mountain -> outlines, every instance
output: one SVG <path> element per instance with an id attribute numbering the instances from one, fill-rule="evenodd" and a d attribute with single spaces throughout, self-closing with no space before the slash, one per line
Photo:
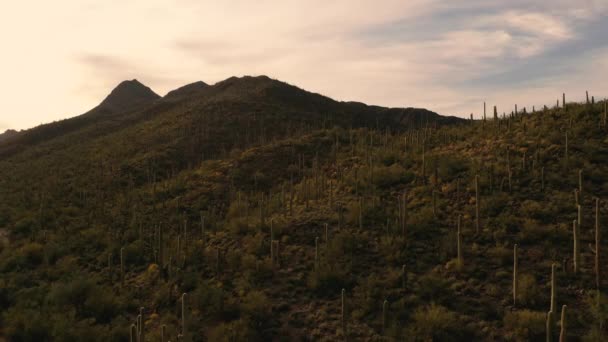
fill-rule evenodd
<path id="1" fill-rule="evenodd" d="M 135 79 L 133 80 L 121 82 L 118 86 L 114 88 L 111 92 L 100 104 L 96 109 L 100 111 L 118 112 L 125 111 L 142 106 L 143 105 L 148 104 L 161 97 L 155 93 L 148 87 L 139 82 L 139 81 Z"/>
<path id="2" fill-rule="evenodd" d="M 173 98 L 180 97 L 191 96 L 203 89 L 209 87 L 209 85 L 201 81 L 196 82 L 192 83 L 171 91 L 165 95 L 165 98 Z"/>
<path id="3" fill-rule="evenodd" d="M 505 245 L 513 242 L 518 233 L 513 227 L 524 227 L 518 207 L 524 197 L 506 198 L 507 191 L 487 191 L 490 159 L 497 178 L 506 176 L 507 164 L 501 154 L 505 145 L 510 147 L 512 164 L 521 148 L 543 147 L 547 177 L 558 178 L 556 137 L 546 134 L 539 117 L 519 117 L 498 122 L 472 122 L 416 108 L 388 108 L 334 100 L 264 76 L 231 78 L 209 86 L 197 81 L 159 98 L 135 80 L 119 85 L 99 106 L 80 116 L 26 130 L 0 146 L 0 339 L 15 341 L 71 340 L 125 341 L 141 307 L 144 334 L 151 340 L 160 338 L 161 326 L 166 325 L 165 338 L 175 340 L 180 329 L 181 304 L 188 319 L 184 333 L 197 336 L 192 340 L 340 340 L 342 332 L 339 312 L 342 289 L 348 313 L 344 317 L 353 340 L 381 340 L 380 311 L 384 300 L 390 301 L 388 333 L 397 340 L 409 335 L 431 340 L 435 315 L 445 320 L 436 325 L 462 340 L 478 340 L 490 334 L 501 337 L 503 312 L 495 308 L 509 289 L 492 257 L 503 259 Z M 485 231 L 475 239 L 470 233 L 471 194 L 469 180 L 476 173 L 482 174 L 484 212 L 498 232 Z M 471 263 L 471 273 L 457 274 L 451 261 L 453 218 L 459 214 L 466 216 L 466 261 Z M 535 191 L 532 172 L 515 172 L 514 191 Z M 533 208 L 552 208 L 535 192 Z M 572 139 L 572 162 L 580 150 Z M 545 136 L 551 140 L 536 144 L 537 136 Z M 540 248 L 533 255 L 552 255 Z M 539 278 L 537 288 L 544 288 L 545 278 Z M 403 286 L 402 265 L 408 268 Z M 526 136 L 518 146 L 513 137 Z M 431 203 L 437 203 L 436 216 L 431 210 Z M 582 128 L 585 120 L 572 120 Z M 561 243 L 571 242 L 560 235 Z"/>
<path id="4" fill-rule="evenodd" d="M 75 117 L 41 125 L 28 130 L 23 131 L 13 139 L 4 142 L 0 141 L 0 157 L 18 153 L 29 147 L 45 142 L 50 142 L 56 138 L 61 139 L 69 135 L 87 132 L 89 134 L 81 137 L 85 139 L 101 134 L 105 134 L 107 132 L 91 132 L 89 128 L 102 126 L 112 123 L 114 127 L 122 125 L 129 120 L 129 115 L 146 106 L 150 105 L 161 97 L 156 94 L 148 87 L 135 80 L 122 82 L 110 92 L 108 96 L 97 106 L 86 113 Z"/>
<path id="5" fill-rule="evenodd" d="M 263 140 L 286 134 L 297 126 L 319 127 L 323 125 L 337 125 L 343 127 L 373 126 L 401 130 L 432 124 L 451 124 L 464 121 L 453 117 L 444 117 L 430 111 L 419 109 L 392 109 L 349 102 L 337 102 L 325 96 L 308 92 L 294 86 L 262 76 L 248 77 L 233 77 L 212 86 L 197 82 L 169 92 L 164 98 L 160 98 L 150 89 L 136 80 L 121 82 L 97 107 L 82 115 L 40 126 L 25 131 L 9 143 L 0 144 L 0 158 L 14 154 L 44 142 L 46 148 L 58 144 L 64 147 L 74 141 L 92 143 L 91 139 L 121 132 L 128 134 L 147 124 L 156 126 L 157 131 L 146 131 L 152 136 L 138 135 L 141 140 L 156 140 L 158 134 L 171 133 L 173 137 L 166 136 L 168 143 L 185 143 L 180 130 L 198 130 L 198 139 L 204 134 L 209 144 L 197 144 L 195 153 L 199 157 L 205 153 L 216 153 L 220 150 L 225 150 L 236 144 L 249 144 L 243 139 L 251 139 L 253 135 L 261 135 Z"/>

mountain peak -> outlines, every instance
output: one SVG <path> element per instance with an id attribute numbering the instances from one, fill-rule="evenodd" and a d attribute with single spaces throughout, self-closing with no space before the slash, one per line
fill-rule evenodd
<path id="1" fill-rule="evenodd" d="M 149 103 L 161 97 L 155 93 L 148 87 L 141 83 L 136 79 L 132 80 L 127 80 L 122 82 L 116 87 L 112 91 L 102 102 L 99 107 L 105 109 L 112 111 L 119 111 L 128 109 L 138 105 Z"/>
<path id="2" fill-rule="evenodd" d="M 173 90 L 166 94 L 165 98 L 169 98 L 181 96 L 186 96 L 191 95 L 197 92 L 198 91 L 209 87 L 209 85 L 202 81 L 196 81 L 198 82 L 191 83 L 183 86 L 174 90 Z"/>

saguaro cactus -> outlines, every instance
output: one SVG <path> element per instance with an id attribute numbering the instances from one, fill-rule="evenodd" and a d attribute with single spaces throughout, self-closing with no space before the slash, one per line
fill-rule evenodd
<path id="1" fill-rule="evenodd" d="M 385 299 L 383 303 L 382 310 L 382 328 L 383 334 L 386 334 L 387 329 L 388 325 L 388 316 L 387 318 L 388 312 L 388 301 Z"/>
<path id="2" fill-rule="evenodd" d="M 110 283 L 114 282 L 113 281 L 112 264 L 112 253 L 110 252 L 109 251 L 108 256 L 107 263 L 108 275 Z"/>
<path id="3" fill-rule="evenodd" d="M 549 342 L 553 342 L 553 335 L 554 319 L 554 315 L 552 311 L 549 311 L 547 315 L 546 324 L 546 341 Z"/>
<path id="4" fill-rule="evenodd" d="M 518 245 L 514 243 L 513 254 L 513 271 L 512 288 L 513 302 L 516 306 L 518 293 L 517 294 L 518 284 Z"/>
<path id="5" fill-rule="evenodd" d="M 184 341 L 189 341 L 187 331 L 186 304 L 187 294 L 183 293 L 181 297 L 181 325 L 182 325 L 181 329 L 181 333 Z"/>
<path id="6" fill-rule="evenodd" d="M 601 285 L 601 279 L 600 256 L 600 251 L 601 235 L 599 223 L 599 198 L 595 198 L 595 248 L 592 247 L 591 249 L 595 256 L 595 266 L 596 284 L 596 288 L 600 291 Z"/>
<path id="7" fill-rule="evenodd" d="M 462 269 L 464 261 L 463 262 L 462 243 L 462 236 L 460 224 L 460 215 L 459 215 L 457 231 L 457 265 L 458 269 Z"/>
<path id="8" fill-rule="evenodd" d="M 345 290 L 344 287 L 341 291 L 341 321 L 342 331 L 344 336 L 344 340 L 347 340 L 346 318 L 346 311 L 345 294 Z"/>
<path id="9" fill-rule="evenodd" d="M 475 187 L 476 205 L 475 209 L 476 215 L 476 233 L 479 234 L 480 232 L 480 212 L 479 208 L 480 208 L 479 187 L 479 175 L 475 175 Z"/>
<path id="10" fill-rule="evenodd" d="M 562 342 L 566 342 L 567 340 L 567 324 L 566 317 L 567 305 L 563 305 L 562 307 L 561 314 L 561 323 L 560 336 L 559 341 Z"/>
<path id="11" fill-rule="evenodd" d="M 434 189 L 432 192 L 432 209 L 433 215 L 436 219 L 437 215 L 436 196 L 436 192 Z"/>
<path id="12" fill-rule="evenodd" d="M 363 201 L 361 197 L 359 197 L 359 229 L 362 229 L 363 219 Z"/>
<path id="13" fill-rule="evenodd" d="M 124 251 L 124 247 L 120 249 L 120 265 L 121 281 L 121 285 L 123 285 L 124 287 L 125 273 L 125 268 Z"/>
<path id="14" fill-rule="evenodd" d="M 581 169 L 579 169 L 578 173 L 579 191 L 579 195 L 582 199 L 583 189 L 583 175 L 582 177 L 583 170 Z"/>
<path id="15" fill-rule="evenodd" d="M 315 255 L 314 266 L 315 270 L 318 270 L 319 266 L 319 253 L 318 242 L 319 238 L 317 237 L 315 237 Z"/>
<path id="16" fill-rule="evenodd" d="M 544 167 L 541 167 L 541 192 L 544 192 L 545 183 L 544 179 L 545 181 L 544 172 Z"/>
<path id="17" fill-rule="evenodd" d="M 273 221 L 271 218 L 270 223 L 270 251 L 271 263 L 274 263 L 274 249 L 273 244 L 274 238 Z"/>
<path id="18" fill-rule="evenodd" d="M 201 238 L 204 243 L 205 231 L 205 215 L 204 217 L 202 210 L 200 213 L 201 237 Z M 240 196 L 239 197 L 240 199 Z M 240 210 L 240 207 L 239 208 Z"/>
<path id="19" fill-rule="evenodd" d="M 551 266 L 551 294 L 550 311 L 556 312 L 557 308 L 556 305 L 556 284 L 555 275 L 556 265 L 554 262 Z"/>
<path id="20" fill-rule="evenodd" d="M 164 261 L 164 250 L 163 231 L 162 224 L 158 226 L 158 247 L 157 245 L 158 251 L 158 263 L 161 268 L 163 267 Z"/>
<path id="21" fill-rule="evenodd" d="M 137 329 L 137 328 L 135 324 L 131 324 L 130 331 L 130 342 L 138 342 Z"/>
<path id="22" fill-rule="evenodd" d="M 145 327 L 144 308 L 142 307 L 140 307 L 139 316 L 138 315 L 139 321 L 138 326 L 139 342 L 145 342 Z"/>
<path id="23" fill-rule="evenodd" d="M 566 108 L 566 102 L 565 93 L 563 93 L 563 97 L 562 104 L 564 111 Z"/>
<path id="24" fill-rule="evenodd" d="M 566 131 L 565 136 L 565 160 L 567 163 L 568 159 L 568 134 Z"/>
<path id="25" fill-rule="evenodd" d="M 580 255 L 579 242 L 580 244 L 579 236 L 579 232 L 578 225 L 576 220 L 574 220 L 573 223 L 573 269 L 575 274 L 577 274 L 579 269 Z"/>

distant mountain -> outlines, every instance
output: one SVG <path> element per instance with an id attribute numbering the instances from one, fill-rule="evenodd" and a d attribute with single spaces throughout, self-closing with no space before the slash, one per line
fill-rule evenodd
<path id="1" fill-rule="evenodd" d="M 136 80 L 122 82 L 95 108 L 80 116 L 39 126 L 23 132 L 9 141 L 0 142 L 0 159 L 24 150 L 31 146 L 44 143 L 44 149 L 55 152 L 67 148 L 74 143 L 93 148 L 94 139 L 118 135 L 130 143 L 129 151 L 133 155 L 141 154 L 144 148 L 154 152 L 146 157 L 159 153 L 160 146 L 173 148 L 170 157 L 166 153 L 162 156 L 183 165 L 192 162 L 193 158 L 216 156 L 237 146 L 244 147 L 266 142 L 273 139 L 284 138 L 316 128 L 338 126 L 344 128 L 370 127 L 401 131 L 431 125 L 452 124 L 462 122 L 460 118 L 446 117 L 424 109 L 408 108 L 387 108 L 352 102 L 338 102 L 332 99 L 265 76 L 230 77 L 211 86 L 201 81 L 175 89 L 162 98 L 149 88 Z M 140 146 L 134 141 L 143 141 Z"/>
<path id="2" fill-rule="evenodd" d="M 122 82 L 116 87 L 111 92 L 99 105 L 86 113 L 75 117 L 41 125 L 28 130 L 23 131 L 13 139 L 0 139 L 0 157 L 4 155 L 8 155 L 19 152 L 28 146 L 34 145 L 81 130 L 87 127 L 110 121 L 115 121 L 115 114 L 124 115 L 130 112 L 136 111 L 160 98 L 160 96 L 155 93 L 148 87 L 136 80 Z"/>
<path id="3" fill-rule="evenodd" d="M 138 80 L 134 79 L 134 80 L 121 82 L 100 104 L 96 109 L 114 112 L 126 111 L 142 105 L 148 104 L 160 98 L 159 96 L 148 87 L 139 82 Z"/>

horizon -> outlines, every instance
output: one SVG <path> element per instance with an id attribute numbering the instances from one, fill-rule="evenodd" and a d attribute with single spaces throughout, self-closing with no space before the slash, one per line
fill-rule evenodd
<path id="1" fill-rule="evenodd" d="M 137 79 L 161 96 L 176 88 L 197 81 L 213 84 L 233 76 L 264 75 L 340 101 L 355 101 L 377 106 L 425 108 L 443 115 L 465 117 L 472 113 L 478 118 L 483 112 L 483 101 L 491 108 L 497 104 L 499 113 L 510 112 L 515 104 L 520 108 L 550 106 L 565 93 L 568 101 L 583 101 L 586 90 L 599 101 L 605 99 L 608 82 L 602 75 L 608 71 L 608 40 L 605 36 L 608 26 L 602 18 L 608 11 L 608 3 L 598 0 L 570 3 L 566 1 L 547 3 L 540 1 L 458 1 L 446 4 L 431 0 L 374 2 L 340 0 L 328 5 L 320 1 L 277 3 L 266 1 L 253 5 L 243 1 L 218 4 L 202 4 L 188 0 L 180 0 L 178 7 L 157 1 L 115 2 L 100 4 L 70 0 L 36 5 L 39 11 L 29 12 L 27 3 L 13 4 L 0 15 L 0 30 L 6 50 L 0 69 L 4 77 L 0 89 L 6 98 L 0 121 L 0 132 L 10 129 L 19 130 L 80 115 L 98 105 L 122 80 Z"/>

